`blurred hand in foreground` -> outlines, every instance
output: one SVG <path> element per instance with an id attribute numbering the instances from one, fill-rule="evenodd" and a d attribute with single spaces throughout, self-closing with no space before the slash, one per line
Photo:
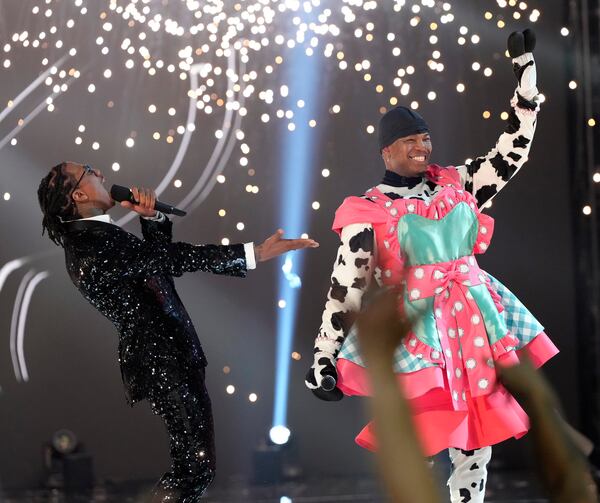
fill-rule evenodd
<path id="1" fill-rule="evenodd" d="M 545 378 L 542 372 L 536 369 L 530 360 L 524 355 L 519 355 L 520 360 L 520 364 L 511 366 L 506 366 L 496 365 L 496 369 L 503 384 L 514 397 L 525 406 L 529 404 L 532 400 L 542 401 L 554 408 L 558 408 L 558 400 L 551 386 Z"/>
<path id="2" fill-rule="evenodd" d="M 377 457 L 381 474 L 391 501 L 395 503 L 438 503 L 442 501 L 437 491 L 437 487 L 426 463 L 412 422 L 410 409 L 400 390 L 393 368 L 395 350 L 410 331 L 411 325 L 403 313 L 404 291 L 401 287 L 377 291 L 366 303 L 357 320 L 358 335 L 362 355 L 366 360 L 373 393 L 371 408 L 374 418 L 374 428 L 377 441 Z"/>
<path id="3" fill-rule="evenodd" d="M 367 361 L 374 359 L 381 359 L 392 360 L 397 347 L 407 335 L 411 329 L 411 325 L 403 314 L 403 308 L 402 304 L 404 296 L 404 288 L 396 287 L 378 291 L 372 297 L 357 318 L 358 337 L 360 342 L 361 350 Z"/>
<path id="4" fill-rule="evenodd" d="M 588 466 L 584 457 L 574 441 L 574 435 L 567 427 L 567 423 L 561 418 L 558 411 L 560 403 L 550 384 L 525 355 L 519 355 L 521 364 L 506 367 L 496 366 L 502 383 L 521 404 L 529 416 L 531 424 L 530 435 L 532 439 L 539 475 L 552 503 L 597 503 L 596 489 L 592 480 Z"/>

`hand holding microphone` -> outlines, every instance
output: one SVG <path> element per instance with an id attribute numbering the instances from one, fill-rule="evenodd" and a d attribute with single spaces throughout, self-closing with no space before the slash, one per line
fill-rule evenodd
<path id="1" fill-rule="evenodd" d="M 129 209 L 145 217 L 154 217 L 157 211 L 167 214 L 174 214 L 178 216 L 185 216 L 186 212 L 167 204 L 157 200 L 154 190 L 144 188 L 132 187 L 131 190 L 129 188 L 117 185 L 113 185 L 110 191 L 111 197 L 116 201 L 120 203 L 122 207 Z"/>
<path id="2" fill-rule="evenodd" d="M 323 352 L 317 352 L 314 356 L 314 361 L 305 378 L 305 384 L 312 392 L 318 398 L 325 401 L 340 401 L 343 397 L 343 393 L 337 386 L 337 378 L 338 378 L 334 356 Z"/>
<path id="3" fill-rule="evenodd" d="M 119 194 L 113 194 L 113 190 L 116 186 L 111 187 L 111 196 L 115 201 L 120 202 L 120 205 L 125 208 L 134 211 L 144 217 L 153 217 L 156 215 L 156 211 L 154 207 L 156 200 L 156 196 L 154 190 L 143 188 L 132 187 L 131 190 L 127 189 L 129 197 L 125 199 L 118 199 Z"/>
<path id="4" fill-rule="evenodd" d="M 321 381 L 321 388 L 325 391 L 329 392 L 334 390 L 336 388 L 337 382 L 337 376 L 332 375 L 327 373 L 328 374 L 323 375 L 323 377 Z"/>

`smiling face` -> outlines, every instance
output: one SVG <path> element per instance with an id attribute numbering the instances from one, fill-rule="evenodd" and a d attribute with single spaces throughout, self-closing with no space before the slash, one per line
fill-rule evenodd
<path id="1" fill-rule="evenodd" d="M 115 204 L 104 185 L 105 179 L 100 170 L 96 169 L 86 169 L 84 165 L 76 163 L 69 162 L 63 170 L 77 183 L 78 179 L 79 182 L 70 195 L 77 205 L 80 215 L 84 216 L 94 214 L 103 213 L 114 206 Z"/>
<path id="2" fill-rule="evenodd" d="M 382 149 L 381 154 L 387 169 L 396 173 L 402 176 L 413 177 L 421 175 L 427 169 L 428 163 L 432 150 L 432 145 L 431 138 L 429 133 L 421 133 L 399 138 L 390 145 Z"/>

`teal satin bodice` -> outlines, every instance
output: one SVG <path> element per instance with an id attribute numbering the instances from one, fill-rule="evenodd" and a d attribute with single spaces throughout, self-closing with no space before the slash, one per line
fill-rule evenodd
<path id="1" fill-rule="evenodd" d="M 398 240 L 406 258 L 406 265 L 410 266 L 439 263 L 455 260 L 466 255 L 471 255 L 477 238 L 479 222 L 477 216 L 467 203 L 461 201 L 443 219 L 435 220 L 414 214 L 407 214 L 400 218 L 398 225 Z"/>

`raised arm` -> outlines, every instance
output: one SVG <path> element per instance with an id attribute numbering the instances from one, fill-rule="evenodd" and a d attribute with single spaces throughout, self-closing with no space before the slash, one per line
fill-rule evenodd
<path id="1" fill-rule="evenodd" d="M 493 198 L 520 169 L 527 160 L 536 127 L 537 113 L 539 109 L 536 71 L 535 63 L 532 52 L 535 46 L 535 36 L 530 29 L 523 32 L 513 32 L 508 39 L 508 48 L 513 64 L 513 68 L 518 81 L 518 85 L 511 103 L 511 109 L 506 128 L 499 138 L 495 146 L 488 154 L 476 158 L 465 165 L 457 167 L 464 187 L 476 197 L 480 207 Z"/>
<path id="2" fill-rule="evenodd" d="M 327 400 L 338 400 L 343 396 L 338 388 L 328 393 L 321 388 L 323 377 L 328 374 L 337 380 L 336 359 L 342 344 L 352 325 L 355 317 L 361 307 L 362 297 L 370 283 L 375 265 L 374 250 L 374 233 L 372 225 L 356 223 L 343 227 L 341 234 L 341 241 L 331 277 L 331 283 L 322 317 L 322 323 L 314 344 L 314 361 L 306 376 L 305 384 L 320 398 Z"/>
<path id="3" fill-rule="evenodd" d="M 132 187 L 131 191 L 135 202 L 121 201 L 121 206 L 134 211 L 140 215 L 144 240 L 140 242 L 124 239 L 128 246 L 116 247 L 119 251 L 110 260 L 114 262 L 114 269 L 126 276 L 140 276 L 157 273 L 165 273 L 175 276 L 180 276 L 185 272 L 208 271 L 218 274 L 227 274 L 237 276 L 245 276 L 247 269 L 254 269 L 256 261 L 266 261 L 293 250 L 318 247 L 318 243 L 311 239 L 283 239 L 283 230 L 279 229 L 261 244 L 256 246 L 252 243 L 229 246 L 205 245 L 194 245 L 182 242 L 172 243 L 172 222 L 162 213 L 155 210 L 156 193 L 151 189 Z"/>

